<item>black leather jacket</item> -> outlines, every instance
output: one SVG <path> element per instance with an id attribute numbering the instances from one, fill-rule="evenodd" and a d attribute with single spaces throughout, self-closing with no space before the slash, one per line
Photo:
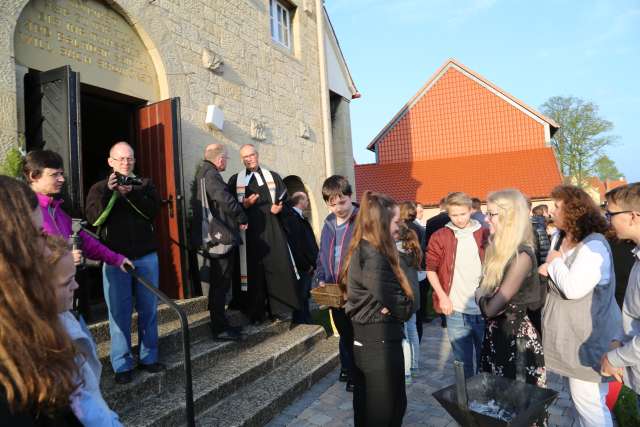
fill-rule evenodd
<path id="1" fill-rule="evenodd" d="M 413 303 L 404 293 L 386 257 L 380 253 L 370 244 L 366 241 L 362 240 L 352 255 L 347 280 L 347 302 L 345 308 L 347 314 L 355 324 L 392 323 L 397 325 L 397 332 L 401 338 L 403 323 L 411 317 Z M 386 314 L 381 313 L 383 308 L 387 308 L 390 313 Z M 392 336 L 388 338 L 396 338 Z"/>

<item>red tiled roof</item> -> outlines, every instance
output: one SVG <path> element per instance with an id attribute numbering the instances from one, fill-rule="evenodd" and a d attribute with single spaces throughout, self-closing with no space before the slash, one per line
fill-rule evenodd
<path id="1" fill-rule="evenodd" d="M 459 157 L 503 151 L 518 151 L 545 147 L 547 140 L 558 127 L 557 123 L 520 101 L 452 58 L 446 62 L 425 85 L 393 118 L 367 147 L 372 150 L 377 143 L 378 163 L 385 163 Z"/>
<path id="2" fill-rule="evenodd" d="M 461 191 L 485 201 L 488 192 L 506 188 L 516 188 L 532 199 L 547 198 L 554 187 L 562 183 L 562 177 L 552 148 L 547 147 L 537 149 L 460 157 L 456 158 L 384 164 L 367 164 L 355 166 L 355 174 L 357 198 L 367 189 L 387 194 L 397 201 L 413 200 L 429 205 L 436 205 L 442 197 L 453 191 Z"/>

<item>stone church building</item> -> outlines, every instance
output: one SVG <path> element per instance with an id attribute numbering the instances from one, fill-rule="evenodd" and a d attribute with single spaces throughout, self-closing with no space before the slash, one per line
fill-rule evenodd
<path id="1" fill-rule="evenodd" d="M 312 222 L 318 231 L 324 212 L 320 188 L 325 177 L 336 172 L 354 178 L 349 109 L 350 101 L 359 96 L 321 0 L 1 0 L 0 89 L 0 163 L 10 150 L 52 149 L 64 156 L 68 195 L 75 212 L 82 212 L 84 197 L 93 183 L 107 176 L 108 149 L 115 141 L 128 140 L 136 150 L 138 174 L 151 177 L 161 193 L 164 205 L 158 223 L 161 246 L 162 289 L 174 298 L 188 297 L 186 253 L 174 241 L 185 242 L 189 201 L 195 170 L 207 143 L 222 142 L 229 148 L 230 158 L 226 178 L 242 167 L 237 149 L 246 142 L 256 144 L 264 166 L 281 174 L 291 191 L 303 189 L 310 195 Z"/>

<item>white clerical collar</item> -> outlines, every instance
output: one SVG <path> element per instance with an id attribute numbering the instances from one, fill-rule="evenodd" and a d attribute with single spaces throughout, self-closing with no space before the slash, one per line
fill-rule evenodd
<path id="1" fill-rule="evenodd" d="M 248 186 L 252 176 L 255 176 L 258 186 L 263 186 L 264 184 L 260 173 L 256 170 L 257 171 L 250 172 L 246 174 L 245 179 L 245 186 Z"/>

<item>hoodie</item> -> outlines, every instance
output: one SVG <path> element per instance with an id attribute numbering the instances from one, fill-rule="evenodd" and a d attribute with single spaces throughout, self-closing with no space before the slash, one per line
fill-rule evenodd
<path id="1" fill-rule="evenodd" d="M 354 208 L 346 224 L 346 228 L 342 237 L 338 242 L 336 238 L 337 220 L 335 214 L 329 214 L 325 220 L 321 233 L 320 244 L 313 283 L 315 287 L 319 282 L 330 283 L 338 283 L 339 271 L 343 268 L 342 261 L 346 256 L 353 232 L 355 224 L 355 219 L 359 208 L 354 204 Z M 341 261 L 338 270 L 334 265 L 334 251 L 337 244 L 340 250 L 340 257 Z"/>

